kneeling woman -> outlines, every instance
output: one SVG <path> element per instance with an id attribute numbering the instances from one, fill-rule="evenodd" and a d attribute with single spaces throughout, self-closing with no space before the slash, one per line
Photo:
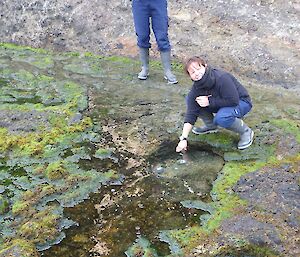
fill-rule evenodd
<path id="1" fill-rule="evenodd" d="M 241 136 L 238 145 L 238 149 L 244 149 L 248 147 L 252 144 L 254 135 L 253 131 L 244 123 L 242 119 L 252 108 L 252 102 L 247 90 L 237 80 L 232 74 L 210 67 L 201 57 L 192 57 L 187 62 L 185 66 L 185 71 L 193 81 L 192 87 L 186 98 L 187 110 L 185 116 L 184 124 L 182 134 L 175 151 L 179 152 L 183 150 L 187 150 L 187 139 L 190 131 L 196 134 L 204 134 L 216 132 L 219 126 L 237 133 Z M 193 127 L 198 117 L 204 121 L 204 127 Z"/>

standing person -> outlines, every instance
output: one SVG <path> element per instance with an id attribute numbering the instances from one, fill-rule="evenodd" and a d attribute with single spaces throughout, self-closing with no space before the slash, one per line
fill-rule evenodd
<path id="1" fill-rule="evenodd" d="M 186 98 L 187 109 L 184 122 L 183 131 L 176 149 L 177 152 L 183 151 L 187 151 L 187 139 L 190 131 L 196 134 L 203 134 L 212 133 L 217 131 L 218 126 L 222 127 L 237 133 L 241 136 L 238 145 L 238 149 L 244 149 L 248 147 L 252 144 L 254 135 L 253 131 L 243 122 L 242 117 L 250 111 L 252 107 L 251 99 L 247 91 L 237 80 L 232 74 L 210 67 L 201 57 L 192 57 L 186 62 L 185 71 L 189 75 L 193 82 L 192 88 Z M 197 117 L 200 117 L 204 123 L 204 127 L 193 127 L 196 121 Z"/>
<path id="2" fill-rule="evenodd" d="M 156 40 L 160 54 L 164 70 L 164 77 L 170 84 L 174 84 L 178 83 L 177 79 L 171 70 L 171 48 L 170 43 L 168 37 L 168 21 L 167 4 L 167 0 L 133 0 L 132 7 L 135 29 L 137 37 L 137 44 L 139 48 L 139 52 L 140 58 L 142 65 L 142 71 L 138 74 L 138 78 L 142 80 L 146 80 L 149 74 L 149 48 L 151 48 L 150 39 L 150 21 Z"/>

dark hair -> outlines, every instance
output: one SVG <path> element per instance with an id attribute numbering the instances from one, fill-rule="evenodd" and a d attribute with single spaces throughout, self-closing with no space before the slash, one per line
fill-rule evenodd
<path id="1" fill-rule="evenodd" d="M 185 73 L 189 75 L 188 69 L 191 64 L 191 63 L 195 62 L 199 63 L 199 65 L 205 66 L 206 64 L 205 60 L 200 57 L 196 56 L 194 56 L 188 59 L 187 60 L 185 63 L 184 69 Z"/>

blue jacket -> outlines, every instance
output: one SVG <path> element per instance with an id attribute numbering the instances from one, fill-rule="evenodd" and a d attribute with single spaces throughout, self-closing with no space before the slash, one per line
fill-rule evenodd
<path id="1" fill-rule="evenodd" d="M 189 123 L 193 125 L 196 121 L 199 115 L 199 111 L 204 108 L 211 112 L 216 113 L 220 108 L 225 107 L 231 107 L 235 106 L 239 104 L 239 100 L 243 100 L 251 104 L 251 99 L 247 91 L 235 77 L 231 74 L 227 72 L 220 70 L 212 68 L 208 66 L 203 77 L 198 81 L 194 81 L 194 82 L 190 91 L 186 98 L 187 109 L 184 122 Z M 195 101 L 196 97 L 201 96 L 209 96 L 209 107 L 202 107 Z"/>

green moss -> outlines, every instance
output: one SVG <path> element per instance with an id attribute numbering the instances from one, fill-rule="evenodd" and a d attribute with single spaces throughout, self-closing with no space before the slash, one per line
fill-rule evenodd
<path id="1" fill-rule="evenodd" d="M 120 178 L 120 177 L 117 171 L 116 170 L 112 170 L 112 169 L 108 171 L 103 174 L 106 179 L 109 180 L 116 180 Z"/>
<path id="2" fill-rule="evenodd" d="M 16 155 L 21 156 L 39 156 L 43 154 L 46 145 L 53 144 L 61 143 L 67 138 L 69 142 L 72 142 L 72 139 L 78 135 L 75 133 L 80 133 L 93 126 L 91 118 L 86 117 L 79 123 L 75 124 L 69 127 L 64 120 L 60 118 L 56 118 L 51 121 L 55 127 L 55 128 L 48 132 L 34 133 L 30 133 L 25 136 L 21 135 L 12 135 L 8 133 L 7 129 L 3 128 L 0 128 L 0 150 L 4 152 L 10 149 L 14 149 Z"/>
<path id="3" fill-rule="evenodd" d="M 200 226 L 194 226 L 189 228 L 180 230 L 174 230 L 170 232 L 170 235 L 179 243 L 181 247 L 185 249 L 185 251 L 189 251 L 189 250 L 194 248 L 195 247 L 199 244 L 199 239 L 201 238 L 202 240 L 206 238 L 208 234 L 207 233 L 207 232 L 203 230 Z"/>
<path id="4" fill-rule="evenodd" d="M 238 162 L 232 162 L 226 163 L 221 172 L 221 174 L 215 182 L 213 186 L 212 193 L 218 200 L 219 201 L 225 201 L 228 195 L 228 190 L 230 190 L 236 183 L 240 178 L 243 175 L 256 170 L 266 165 L 266 162 L 261 162 L 247 161 L 242 163 Z"/>
<path id="5" fill-rule="evenodd" d="M 97 149 L 95 153 L 95 157 L 100 159 L 104 159 L 110 157 L 112 153 L 113 152 L 109 149 L 99 148 L 101 149 Z"/>
<path id="6" fill-rule="evenodd" d="M 80 55 L 80 53 L 76 52 L 68 52 L 63 54 L 66 56 L 77 57 L 81 56 Z"/>
<path id="7" fill-rule="evenodd" d="M 29 208 L 29 206 L 27 202 L 21 201 L 17 201 L 13 204 L 12 209 L 12 213 L 15 215 L 17 215 L 23 212 L 27 209 Z"/>
<path id="8" fill-rule="evenodd" d="M 133 246 L 130 247 L 126 252 L 126 256 L 131 257 L 143 256 L 144 257 L 158 257 L 158 256 L 155 250 L 152 248 L 150 242 L 145 238 L 141 237 L 137 239 Z"/>
<path id="9" fill-rule="evenodd" d="M 225 151 L 236 149 L 236 146 L 237 142 L 235 135 L 231 134 L 233 133 L 224 132 L 218 133 L 213 133 L 205 135 L 191 135 L 190 140 L 203 142 L 217 149 Z"/>
<path id="10" fill-rule="evenodd" d="M 97 59 L 102 58 L 101 56 L 93 54 L 92 52 L 85 52 L 84 55 L 85 57 L 94 58 L 99 58 Z"/>
<path id="11" fill-rule="evenodd" d="M 1 152 L 5 152 L 7 148 L 8 149 L 10 147 L 11 143 L 8 137 L 8 132 L 6 128 L 1 128 L 0 126 L 0 150 Z"/>
<path id="12" fill-rule="evenodd" d="M 0 215 L 1 215 L 7 212 L 8 210 L 9 204 L 6 198 L 1 195 L 0 196 Z"/>
<path id="13" fill-rule="evenodd" d="M 104 60 L 112 62 L 119 62 L 125 64 L 131 64 L 135 62 L 133 59 L 127 57 L 119 56 L 110 56 L 108 57 L 104 57 Z"/>
<path id="14" fill-rule="evenodd" d="M 277 120 L 273 120 L 269 121 L 272 122 L 270 123 L 280 128 L 284 129 L 284 131 L 293 135 L 294 135 L 298 143 L 300 143 L 300 126 L 299 122 L 293 121 L 294 120 L 280 119 L 275 119 Z"/>
<path id="15" fill-rule="evenodd" d="M 0 256 L 5 256 L 7 257 L 12 256 L 31 257 L 39 257 L 40 255 L 36 249 L 33 243 L 23 239 L 14 239 L 14 240 L 7 242 L 4 244 L 0 246 Z"/>
<path id="16" fill-rule="evenodd" d="M 54 113 L 49 116 L 49 121 L 53 127 L 58 128 L 62 128 L 62 129 L 66 127 L 67 125 L 66 119 L 65 115 L 60 115 L 60 116 Z"/>
<path id="17" fill-rule="evenodd" d="M 48 54 L 50 52 L 44 49 L 38 48 L 34 48 L 26 46 L 20 46 L 15 44 L 9 43 L 0 43 L 0 47 L 5 49 L 18 50 L 20 51 L 29 50 L 36 53 Z"/>
<path id="18" fill-rule="evenodd" d="M 171 64 L 172 70 L 173 71 L 177 72 L 181 72 L 182 73 L 184 68 L 184 64 L 180 62 L 176 61 L 173 60 Z M 160 60 L 151 60 L 150 63 L 151 70 L 152 69 L 162 70 L 163 68 L 162 64 Z"/>
<path id="19" fill-rule="evenodd" d="M 28 190 L 24 192 L 22 196 L 22 199 L 25 201 L 27 201 L 31 199 L 36 195 L 34 191 L 30 190 Z"/>
<path id="20" fill-rule="evenodd" d="M 56 192 L 56 190 L 55 186 L 51 185 L 43 185 L 41 189 L 41 193 L 40 193 L 42 197 L 48 195 L 50 195 Z"/>
<path id="21" fill-rule="evenodd" d="M 19 237 L 25 238 L 31 241 L 36 244 L 43 244 L 50 240 L 54 240 L 58 233 L 56 226 L 57 227 L 58 226 L 59 216 L 50 212 L 52 212 L 51 208 L 48 209 L 40 212 L 34 215 L 32 219 L 29 221 L 25 223 L 18 229 L 17 233 Z"/>
<path id="22" fill-rule="evenodd" d="M 232 162 L 226 163 L 223 169 L 221 174 L 215 182 L 212 189 L 211 194 L 215 200 L 214 205 L 216 211 L 213 214 L 204 227 L 205 230 L 212 231 L 217 228 L 223 220 L 228 218 L 234 214 L 236 209 L 245 205 L 245 201 L 242 200 L 236 195 L 232 192 L 232 188 L 237 182 L 240 178 L 243 175 L 256 170 L 266 165 L 266 163 L 262 162 L 258 162 L 248 161 L 243 163 L 237 162 Z"/>
<path id="23" fill-rule="evenodd" d="M 68 173 L 65 168 L 64 166 L 64 162 L 62 161 L 57 161 L 48 165 L 48 166 L 45 171 L 45 175 L 48 179 L 52 180 L 56 180 L 64 177 L 68 175 Z"/>
<path id="24" fill-rule="evenodd" d="M 225 247 L 225 249 L 222 249 L 217 253 L 216 254 L 221 257 L 230 256 L 246 256 L 265 257 L 277 257 L 281 256 L 280 254 L 274 251 L 273 251 L 266 247 L 262 247 L 245 243 L 243 243 L 243 245 L 239 247 L 235 248 Z"/>

